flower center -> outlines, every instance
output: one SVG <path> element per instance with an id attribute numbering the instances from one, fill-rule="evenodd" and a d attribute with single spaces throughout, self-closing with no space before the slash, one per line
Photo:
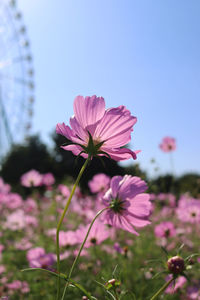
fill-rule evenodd
<path id="1" fill-rule="evenodd" d="M 170 233 L 170 230 L 168 229 L 166 230 L 165 231 L 165 237 L 169 237 Z"/>
<path id="2" fill-rule="evenodd" d="M 93 139 L 89 131 L 88 132 L 89 137 L 88 144 L 85 146 L 82 145 L 83 150 L 84 148 L 85 153 L 90 154 L 92 156 L 96 156 L 101 153 L 103 153 L 100 148 L 101 148 L 101 147 L 104 143 L 104 141 L 94 140 Z"/>
<path id="3" fill-rule="evenodd" d="M 111 199 L 110 206 L 111 209 L 116 213 L 121 213 L 124 209 L 123 205 L 124 207 L 124 201 L 117 197 L 118 198 Z"/>
<path id="4" fill-rule="evenodd" d="M 91 238 L 90 242 L 93 244 L 96 244 L 97 241 L 96 238 Z"/>

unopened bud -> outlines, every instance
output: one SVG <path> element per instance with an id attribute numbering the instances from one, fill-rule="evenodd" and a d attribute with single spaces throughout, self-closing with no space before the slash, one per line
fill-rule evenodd
<path id="1" fill-rule="evenodd" d="M 112 279 L 108 281 L 109 284 L 114 285 L 116 281 L 116 279 Z"/>
<path id="2" fill-rule="evenodd" d="M 176 275 L 180 274 L 184 271 L 185 267 L 184 260 L 179 256 L 173 256 L 175 257 L 171 257 L 167 262 L 168 269 L 171 273 Z"/>

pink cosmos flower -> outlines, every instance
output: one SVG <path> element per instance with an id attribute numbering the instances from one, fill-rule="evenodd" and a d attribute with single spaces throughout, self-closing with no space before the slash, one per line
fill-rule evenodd
<path id="1" fill-rule="evenodd" d="M 158 237 L 162 237 L 167 238 L 172 237 L 176 235 L 176 231 L 173 223 L 171 222 L 163 222 L 155 226 L 155 230 L 154 231 L 156 236 Z"/>
<path id="2" fill-rule="evenodd" d="M 0 193 L 5 194 L 9 193 L 11 189 L 10 185 L 4 183 L 3 179 L 0 177 Z"/>
<path id="3" fill-rule="evenodd" d="M 161 144 L 159 145 L 160 149 L 164 152 L 170 152 L 176 150 L 176 140 L 174 138 L 170 137 L 164 137 Z"/>
<path id="4" fill-rule="evenodd" d="M 7 202 L 6 204 L 9 209 L 15 209 L 19 208 L 23 205 L 23 201 L 20 195 L 16 193 L 12 193 L 8 194 L 7 198 Z"/>
<path id="5" fill-rule="evenodd" d="M 110 189 L 106 193 L 102 199 L 105 206 L 109 208 L 104 212 L 104 222 L 118 228 L 121 228 L 137 235 L 139 235 L 135 230 L 133 226 L 138 227 L 143 227 L 149 224 L 148 218 L 150 214 L 151 210 L 151 202 L 149 201 L 150 195 L 142 193 L 147 189 L 146 183 L 138 177 L 133 177 L 129 175 L 125 175 L 124 177 L 118 176 L 113 177 L 110 184 Z"/>
<path id="6" fill-rule="evenodd" d="M 189 198 L 182 196 L 178 203 L 178 207 L 176 210 L 177 215 L 179 219 L 183 222 L 188 222 L 193 224 L 198 223 L 196 224 L 200 223 L 200 200 L 192 198 Z"/>
<path id="7" fill-rule="evenodd" d="M 91 229 L 86 242 L 85 244 L 85 248 L 88 248 L 92 246 L 101 244 L 102 242 L 108 238 L 109 238 L 110 234 L 109 231 L 103 223 L 102 225 L 102 222 L 98 220 L 96 220 Z M 88 226 L 81 226 L 77 229 L 76 233 L 77 237 L 77 241 L 80 243 L 82 243 L 85 236 L 89 228 L 90 224 L 86 225 Z"/>
<path id="8" fill-rule="evenodd" d="M 60 235 L 59 242 L 60 246 L 67 246 L 71 245 L 72 246 L 78 243 L 77 241 L 77 237 L 76 232 L 72 231 L 68 230 L 70 231 L 64 232 L 66 231 L 60 231 Z"/>
<path id="9" fill-rule="evenodd" d="M 37 227 L 38 225 L 38 221 L 36 217 L 30 215 L 26 215 L 25 218 L 26 225 L 29 225 L 27 226 L 31 225 L 33 227 Z"/>
<path id="10" fill-rule="evenodd" d="M 18 230 L 20 230 L 26 227 L 25 215 L 23 210 L 19 209 L 17 210 L 11 214 L 7 216 L 6 221 L 4 224 L 4 228 L 5 228 L 9 229 L 13 231 Z"/>
<path id="11" fill-rule="evenodd" d="M 22 281 L 16 280 L 12 282 L 7 284 L 8 285 L 6 285 L 8 289 L 15 290 L 19 290 L 23 293 L 28 293 L 30 290 L 28 283 L 26 281 Z M 1 298 L 4 299 L 4 298 L 5 297 Z"/>
<path id="12" fill-rule="evenodd" d="M 46 186 L 50 186 L 54 184 L 55 183 L 55 179 L 52 173 L 45 173 L 47 174 L 43 174 L 42 180 L 42 184 Z"/>
<path id="13" fill-rule="evenodd" d="M 42 181 L 42 176 L 38 171 L 34 170 L 31 170 L 27 172 L 21 176 L 21 184 L 26 187 L 39 186 L 41 185 Z"/>
<path id="14" fill-rule="evenodd" d="M 40 247 L 35 248 L 31 249 L 27 252 L 27 259 L 29 262 L 29 266 L 33 268 L 48 268 L 52 266 L 55 261 L 54 256 L 54 254 L 50 253 L 46 254 L 44 249 Z"/>
<path id="15" fill-rule="evenodd" d="M 24 204 L 24 210 L 26 213 L 37 212 L 37 204 L 35 200 L 31 198 L 29 198 L 24 202 L 23 206 Z"/>
<path id="16" fill-rule="evenodd" d="M 21 287 L 21 282 L 22 281 L 16 280 L 12 282 L 7 284 L 7 287 L 10 289 L 17 290 L 15 289 L 20 289 Z"/>
<path id="17" fill-rule="evenodd" d="M 44 248 L 38 247 L 34 248 L 33 248 L 28 251 L 26 256 L 28 261 L 31 262 L 29 261 L 34 260 L 41 256 L 42 256 L 46 253 L 45 252 Z"/>
<path id="18" fill-rule="evenodd" d="M 56 132 L 64 136 L 71 141 L 68 145 L 61 147 L 66 150 L 72 151 L 74 155 L 80 155 L 87 159 L 88 154 L 92 156 L 102 155 L 106 155 L 117 161 L 125 160 L 131 158 L 136 159 L 136 155 L 138 151 L 133 152 L 129 149 L 123 148 L 131 139 L 131 133 L 134 125 L 137 121 L 136 117 L 131 116 L 130 111 L 124 106 L 120 106 L 116 108 L 105 109 L 105 102 L 103 98 L 94 96 L 90 97 L 77 96 L 74 101 L 74 115 L 70 120 L 71 128 L 63 123 L 56 126 Z"/>
<path id="19" fill-rule="evenodd" d="M 173 194 L 169 193 L 167 193 L 169 194 L 161 193 L 157 195 L 156 198 L 157 199 L 160 201 L 164 202 L 165 203 L 166 201 L 167 205 L 168 203 L 170 207 L 175 207 L 176 205 L 176 198 Z"/>
<path id="20" fill-rule="evenodd" d="M 21 250 L 27 250 L 31 248 L 32 247 L 32 243 L 27 239 L 29 238 L 25 238 L 25 237 L 23 238 L 19 241 L 16 242 L 14 246 L 15 246 L 16 249 Z"/>
<path id="21" fill-rule="evenodd" d="M 0 275 L 6 271 L 6 269 L 4 265 L 0 265 Z"/>
<path id="22" fill-rule="evenodd" d="M 188 298 L 186 299 L 191 300 L 200 300 L 200 285 L 196 286 L 189 286 L 187 290 L 187 296 Z"/>
<path id="23" fill-rule="evenodd" d="M 186 279 L 184 276 L 180 276 L 176 279 L 175 284 L 175 286 L 173 282 L 171 283 L 165 291 L 165 293 L 170 294 L 172 294 L 176 292 L 176 291 L 184 286 L 187 280 Z M 167 276 L 166 281 L 168 281 L 171 277 L 173 275 L 169 274 L 171 275 Z"/>
<path id="24" fill-rule="evenodd" d="M 101 173 L 100 174 L 96 174 L 88 183 L 89 188 L 92 193 L 104 192 L 108 189 L 110 181 L 110 177 L 105 174 Z"/>
<path id="25" fill-rule="evenodd" d="M 114 246 L 113 246 L 116 252 L 121 253 L 123 252 L 123 248 L 121 247 L 119 243 L 115 242 L 117 243 L 114 243 Z"/>
<path id="26" fill-rule="evenodd" d="M 39 268 L 50 269 L 54 263 L 55 261 L 54 254 L 52 253 L 47 253 L 49 254 L 45 254 L 41 256 L 34 260 L 31 260 L 29 263 L 30 267 L 33 268 Z"/>
<path id="27" fill-rule="evenodd" d="M 70 192 L 69 188 L 65 185 L 61 184 L 58 185 L 58 191 L 63 195 L 61 196 L 68 197 L 69 197 L 70 193 Z"/>

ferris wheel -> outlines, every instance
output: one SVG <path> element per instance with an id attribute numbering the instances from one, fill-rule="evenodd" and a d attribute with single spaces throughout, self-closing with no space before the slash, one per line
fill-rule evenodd
<path id="1" fill-rule="evenodd" d="M 22 142 L 29 134 L 31 127 L 31 121 L 33 113 L 34 93 L 34 72 L 31 52 L 30 49 L 30 42 L 28 38 L 26 28 L 23 22 L 23 18 L 21 13 L 17 8 L 15 0 L 0 0 L 0 165 L 2 158 L 8 151 L 13 144 Z"/>

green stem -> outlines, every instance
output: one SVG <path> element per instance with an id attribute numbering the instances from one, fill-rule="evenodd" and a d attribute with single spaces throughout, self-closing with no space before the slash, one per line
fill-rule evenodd
<path id="1" fill-rule="evenodd" d="M 175 176 L 175 171 L 173 157 L 172 152 L 169 153 L 171 168 L 172 176 Z"/>
<path id="2" fill-rule="evenodd" d="M 21 270 L 21 272 L 32 271 L 42 271 L 50 274 L 54 276 L 59 277 L 65 280 L 67 280 L 67 275 L 66 275 L 62 273 L 58 274 L 49 270 L 41 268 L 29 268 Z"/>
<path id="3" fill-rule="evenodd" d="M 57 263 L 57 271 L 59 275 L 60 273 L 60 256 L 59 239 L 59 234 L 60 230 L 63 220 L 71 202 L 71 200 L 74 194 L 76 188 L 79 183 L 80 180 L 87 165 L 91 158 L 89 155 L 87 159 L 85 162 L 80 171 L 73 187 L 70 195 L 67 201 L 66 205 L 59 221 L 57 226 L 56 237 L 56 245 Z M 61 299 L 60 298 L 60 277 L 58 277 L 57 288 L 57 300 Z"/>
<path id="4" fill-rule="evenodd" d="M 66 275 L 62 273 L 58 274 L 49 270 L 40 268 L 29 268 L 21 270 L 21 272 L 32 271 L 41 271 L 46 272 L 54 276 L 59 277 L 62 279 L 64 279 L 66 281 L 68 280 L 67 275 Z M 75 280 L 70 279 L 70 283 L 71 283 L 87 296 L 89 300 L 97 299 L 93 297 L 93 299 L 90 294 L 90 293 L 85 290 L 82 286 L 74 281 Z"/>
<path id="5" fill-rule="evenodd" d="M 119 299 L 116 289 L 114 289 L 114 293 L 116 300 L 120 300 Z"/>
<path id="6" fill-rule="evenodd" d="M 154 300 L 155 299 L 164 292 L 167 287 L 171 284 L 174 279 L 174 277 L 172 277 L 169 281 L 164 284 L 156 293 L 157 294 L 154 294 L 152 298 L 149 300 Z"/>
<path id="7" fill-rule="evenodd" d="M 78 254 L 75 259 L 70 270 L 68 277 L 68 281 L 65 286 L 63 294 L 61 300 L 64 300 L 65 294 L 69 285 L 69 283 L 71 279 L 72 273 L 79 258 L 83 248 L 85 244 L 91 229 L 95 221 L 99 216 L 101 214 L 110 207 L 107 207 L 103 209 L 98 212 L 92 221 L 89 227 L 86 235 L 83 242 L 82 243 L 79 251 Z"/>

